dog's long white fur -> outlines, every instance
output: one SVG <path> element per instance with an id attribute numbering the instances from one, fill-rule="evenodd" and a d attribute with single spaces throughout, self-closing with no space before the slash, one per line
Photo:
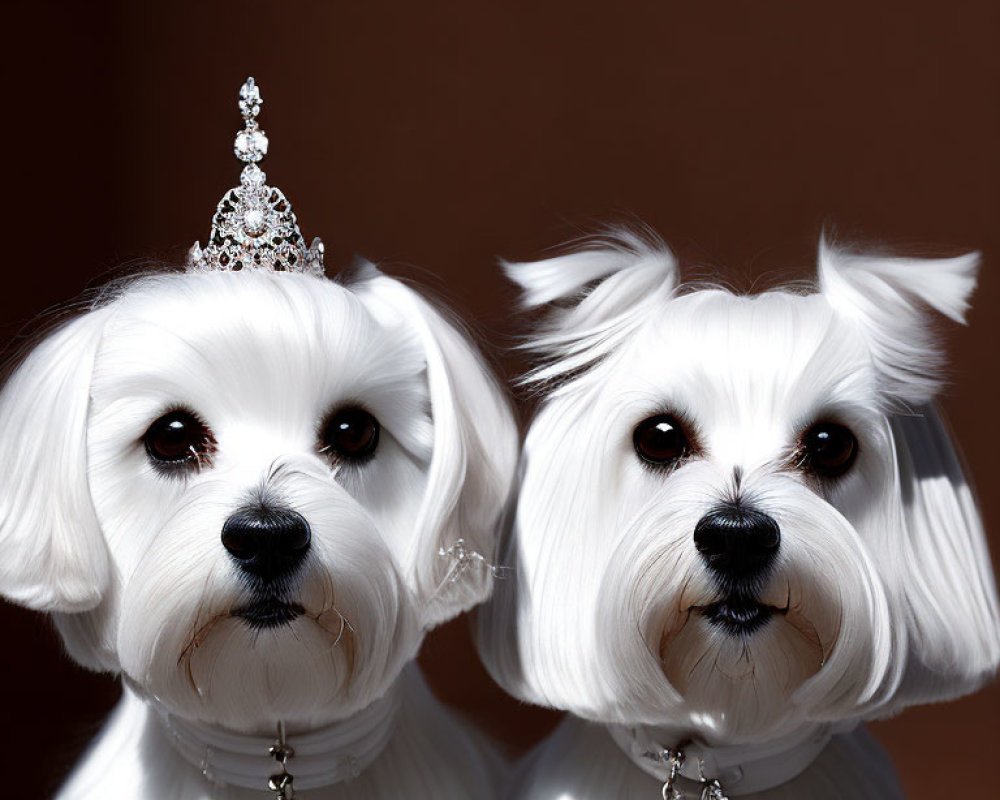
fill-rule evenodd
<path id="1" fill-rule="evenodd" d="M 896 713 L 908 705 L 955 697 L 980 687 L 1000 662 L 1000 626 L 995 587 L 978 511 L 957 455 L 933 402 L 940 388 L 943 355 L 930 318 L 934 310 L 960 322 L 976 280 L 977 254 L 938 260 L 901 259 L 850 253 L 823 244 L 816 286 L 741 296 L 719 288 L 683 286 L 671 253 L 657 240 L 621 230 L 549 261 L 505 265 L 530 307 L 553 305 L 528 345 L 543 358 L 525 380 L 548 393 L 525 438 L 517 511 L 500 550 L 506 576 L 479 617 L 479 648 L 493 675 L 511 694 L 578 715 L 529 759 L 511 796 L 544 800 L 660 797 L 658 784 L 630 761 L 597 723 L 653 726 L 675 744 L 689 737 L 717 746 L 765 742 L 826 721 L 864 720 Z M 725 634 L 694 610 L 720 598 L 692 540 L 695 525 L 710 508 L 735 497 L 771 515 L 781 527 L 781 555 L 760 599 L 787 612 L 748 637 Z M 836 738 L 802 777 L 753 797 L 880 798 L 896 796 L 890 766 L 861 730 Z M 817 482 L 793 466 L 798 437 L 809 425 L 829 418 L 850 426 L 861 444 L 854 468 L 835 482 Z M 701 452 L 670 471 L 648 470 L 633 452 L 632 430 L 642 419 L 666 411 L 687 422 Z"/>
<path id="2" fill-rule="evenodd" d="M 281 719 L 291 734 L 348 717 L 387 693 L 415 654 L 426 630 L 486 598 L 493 576 L 482 560 L 457 565 L 444 552 L 463 539 L 465 549 L 489 555 L 516 464 L 516 431 L 506 399 L 469 341 L 449 319 L 409 287 L 368 265 L 345 283 L 286 273 L 163 274 L 141 278 L 108 290 L 93 308 L 58 329 L 25 358 L 0 396 L 0 532 L 0 593 L 30 608 L 51 612 L 71 656 L 90 668 L 121 674 L 130 692 L 60 797 L 186 799 L 264 795 L 212 785 L 164 743 L 155 709 L 236 732 L 272 734 Z M 435 702 L 418 682 L 403 700 L 397 731 L 384 754 L 357 780 L 309 792 L 312 798 L 491 797 L 495 786 L 490 756 L 472 733 Z M 284 627 L 255 631 L 229 613 L 249 591 L 220 541 L 221 525 L 238 506 L 262 497 L 276 499 L 308 519 L 313 540 L 295 589 L 305 614 Z M 152 421 L 176 406 L 195 412 L 213 432 L 218 449 L 199 471 L 180 476 L 157 473 L 140 440 Z M 323 419 L 342 406 L 362 406 L 377 417 L 382 429 L 375 458 L 363 465 L 332 464 L 318 448 Z"/>

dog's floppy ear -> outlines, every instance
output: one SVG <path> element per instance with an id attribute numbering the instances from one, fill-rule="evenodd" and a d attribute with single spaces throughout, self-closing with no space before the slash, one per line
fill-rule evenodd
<path id="1" fill-rule="evenodd" d="M 962 324 L 970 295 L 975 287 L 979 253 L 970 253 L 959 257 L 939 259 L 898 258 L 848 253 L 837 249 L 824 240 L 820 246 L 818 267 L 820 290 L 837 312 L 856 323 L 869 343 L 880 389 L 889 401 L 905 407 L 920 405 L 929 401 L 939 389 L 944 357 L 927 310 L 936 311 Z"/>
<path id="2" fill-rule="evenodd" d="M 90 497 L 87 472 L 87 421 L 92 370 L 107 311 L 97 309 L 68 322 L 44 339 L 14 372 L 0 394 L 0 593 L 15 602 L 40 611 L 79 612 L 93 608 L 100 600 L 109 580 L 109 558 Z"/>
<path id="3" fill-rule="evenodd" d="M 652 313 L 660 309 L 672 295 L 678 283 L 678 272 L 675 259 L 664 243 L 645 230 L 641 235 L 625 229 L 616 229 L 607 235 L 586 240 L 573 252 L 541 261 L 520 263 L 502 262 L 506 275 L 523 289 L 522 304 L 529 309 L 551 304 L 550 312 L 542 327 L 528 339 L 527 348 L 542 355 L 547 362 L 526 376 L 528 381 L 545 381 L 584 368 L 613 348 Z"/>
<path id="4" fill-rule="evenodd" d="M 492 587 L 492 562 L 500 518 L 510 491 L 517 460 L 517 430 L 508 400 L 475 348 L 457 324 L 406 284 L 383 274 L 371 265 L 365 265 L 351 289 L 380 318 L 388 308 L 419 342 L 424 350 L 434 432 L 433 448 L 425 497 L 415 526 L 418 538 L 413 575 L 419 596 L 426 605 L 425 623 L 429 628 L 488 598 Z"/>
<path id="5" fill-rule="evenodd" d="M 930 404 L 912 415 L 891 417 L 906 530 L 898 545 L 900 588 L 908 624 L 910 658 L 898 698 L 903 704 L 944 700 L 972 692 L 1000 666 L 1000 613 L 984 532 L 974 495 L 942 418 Z"/>

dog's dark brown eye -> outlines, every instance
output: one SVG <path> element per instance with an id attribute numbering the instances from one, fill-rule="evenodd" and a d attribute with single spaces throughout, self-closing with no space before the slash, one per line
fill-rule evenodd
<path id="1" fill-rule="evenodd" d="M 334 457 L 339 457 L 354 460 L 361 460 L 371 456 L 378 445 L 380 426 L 375 417 L 365 410 L 357 408 L 346 408 L 337 412 L 330 417 L 323 435 L 323 449 Z"/>
<path id="2" fill-rule="evenodd" d="M 678 460 L 690 454 L 691 446 L 679 422 L 671 415 L 661 414 L 642 421 L 633 431 L 633 442 L 636 452 L 644 461 L 656 465 L 664 465 Z"/>
<path id="3" fill-rule="evenodd" d="M 206 426 L 191 413 L 183 410 L 176 410 L 166 414 L 154 421 L 144 435 L 143 440 L 147 453 L 154 462 L 165 464 L 199 463 L 214 450 L 214 438 Z"/>
<path id="4" fill-rule="evenodd" d="M 837 477 L 847 472 L 854 463 L 858 449 L 858 442 L 852 431 L 844 425 L 831 422 L 818 422 L 811 427 L 802 435 L 800 445 L 803 467 L 824 477 Z"/>

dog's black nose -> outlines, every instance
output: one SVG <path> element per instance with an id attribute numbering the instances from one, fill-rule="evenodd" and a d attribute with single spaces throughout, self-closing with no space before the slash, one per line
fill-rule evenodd
<path id="1" fill-rule="evenodd" d="M 772 562 L 778 551 L 780 543 L 780 532 L 777 523 L 768 515 L 749 507 L 731 504 L 712 509 L 696 525 L 694 537 L 696 547 L 710 569 L 723 576 L 730 578 L 749 578 L 765 570 Z"/>
<path id="2" fill-rule="evenodd" d="M 272 581 L 293 572 L 304 558 L 310 546 L 311 536 L 309 525 L 303 516 L 289 509 L 260 506 L 239 509 L 225 521 L 221 536 L 223 545 L 243 570 L 266 581 Z"/>

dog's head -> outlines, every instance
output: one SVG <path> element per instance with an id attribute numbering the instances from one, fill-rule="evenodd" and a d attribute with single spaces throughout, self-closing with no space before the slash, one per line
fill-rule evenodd
<path id="1" fill-rule="evenodd" d="M 425 630 L 487 597 L 492 577 L 483 563 L 462 553 L 489 554 L 516 460 L 516 433 L 506 401 L 466 337 L 409 287 L 368 267 L 346 284 L 290 273 L 173 274 L 137 279 L 50 335 L 17 368 L 0 395 L 0 592 L 24 606 L 53 613 L 71 656 L 96 669 L 121 671 L 133 687 L 181 715 L 248 728 L 272 725 L 277 718 L 314 722 L 349 714 L 382 693 L 416 651 Z"/>
<path id="2" fill-rule="evenodd" d="M 817 291 L 775 291 L 743 297 L 714 287 L 679 287 L 674 259 L 662 245 L 624 234 L 548 261 L 506 265 L 530 306 L 556 306 L 530 344 L 548 358 L 527 380 L 548 383 L 548 395 L 526 436 L 517 513 L 501 561 L 513 568 L 481 618 L 480 645 L 496 678 L 520 697 L 604 721 L 683 725 L 708 733 L 751 737 L 799 721 L 879 714 L 916 702 L 958 695 L 980 684 L 1000 659 L 996 595 L 978 514 L 955 452 L 933 404 L 943 362 L 928 310 L 960 321 L 974 285 L 977 256 L 925 261 L 852 255 L 822 246 Z"/>

